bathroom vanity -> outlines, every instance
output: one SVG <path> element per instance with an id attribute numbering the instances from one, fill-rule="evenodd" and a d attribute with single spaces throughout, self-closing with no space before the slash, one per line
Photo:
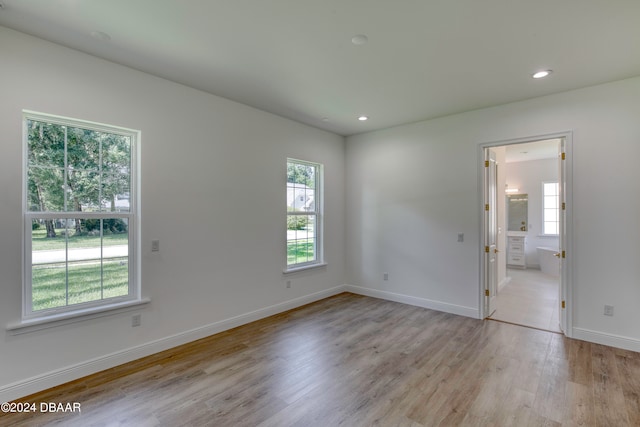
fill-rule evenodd
<path id="1" fill-rule="evenodd" d="M 525 250 L 526 240 L 526 236 L 507 235 L 507 263 L 508 267 L 526 269 L 526 259 Z"/>

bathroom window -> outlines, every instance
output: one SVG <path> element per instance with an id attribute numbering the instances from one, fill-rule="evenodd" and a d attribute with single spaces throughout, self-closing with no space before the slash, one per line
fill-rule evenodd
<path id="1" fill-rule="evenodd" d="M 560 206 L 559 197 L 559 187 L 558 182 L 543 182 L 543 235 L 559 235 L 559 210 Z"/>

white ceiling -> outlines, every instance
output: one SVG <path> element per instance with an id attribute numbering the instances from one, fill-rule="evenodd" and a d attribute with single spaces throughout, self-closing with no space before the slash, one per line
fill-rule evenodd
<path id="1" fill-rule="evenodd" d="M 344 135 L 348 135 L 549 94 L 640 75 L 640 0 L 212 0 L 1 0 L 0 25 L 14 29 L 298 121 Z M 529 76 L 535 71 L 549 68 L 555 70 L 549 78 L 536 81 Z M 365 34 L 370 42 L 358 46 L 351 43 L 352 36 Z M 110 41 L 91 36 L 91 32 L 107 33 Z M 370 115 L 368 122 L 358 122 L 358 115 Z"/>
<path id="2" fill-rule="evenodd" d="M 560 139 L 556 138 L 557 139 L 551 139 L 525 143 L 511 144 L 505 146 L 505 163 L 519 162 L 546 159 L 558 159 Z"/>

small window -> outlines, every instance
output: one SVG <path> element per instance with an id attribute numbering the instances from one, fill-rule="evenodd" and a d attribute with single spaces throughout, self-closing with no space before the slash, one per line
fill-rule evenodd
<path id="1" fill-rule="evenodd" d="M 23 319 L 44 318 L 55 314 L 79 312 L 140 298 L 139 285 L 136 281 L 135 245 L 137 214 L 135 176 L 135 154 L 139 132 L 121 128 L 35 113 L 24 113 L 24 135 L 25 171 L 24 182 L 24 279 Z"/>
<path id="2" fill-rule="evenodd" d="M 543 182 L 543 235 L 559 235 L 559 189 L 558 182 Z"/>
<path id="3" fill-rule="evenodd" d="M 287 164 L 287 244 L 287 266 L 288 270 L 322 263 L 322 217 L 321 213 L 322 197 L 322 165 L 310 162 L 288 159 Z"/>

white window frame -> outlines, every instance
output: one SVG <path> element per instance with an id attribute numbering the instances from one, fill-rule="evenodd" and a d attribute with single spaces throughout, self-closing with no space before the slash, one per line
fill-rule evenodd
<path id="1" fill-rule="evenodd" d="M 557 227 L 557 230 L 559 230 L 560 207 L 559 190 L 559 181 L 543 181 L 541 186 L 542 200 L 542 236 L 558 236 L 560 233 L 548 233 L 546 223 L 556 223 Z M 548 208 L 546 204 L 546 197 L 551 197 L 546 195 L 545 190 L 545 184 L 556 184 L 556 208 Z M 545 212 L 549 210 L 556 210 L 556 215 L 557 221 L 545 221 Z"/>
<path id="2" fill-rule="evenodd" d="M 289 211 L 287 205 L 287 217 L 305 215 L 315 217 L 314 237 L 315 249 L 314 247 L 315 259 L 311 261 L 291 264 L 288 263 L 288 247 L 289 239 L 287 234 L 285 241 L 285 273 L 298 271 L 310 268 L 326 265 L 323 254 L 323 202 L 324 197 L 323 188 L 324 169 L 323 164 L 291 158 L 287 158 L 287 169 L 290 162 L 291 163 L 314 167 L 315 169 L 314 176 L 315 180 L 314 184 L 315 188 L 314 195 L 314 210 L 310 211 Z M 297 198 L 294 193 L 294 200 Z"/>
<path id="3" fill-rule="evenodd" d="M 96 123 L 83 120 L 24 110 L 23 115 L 23 172 L 22 176 L 23 206 L 23 255 L 22 322 L 8 329 L 15 329 L 82 316 L 93 317 L 97 314 L 148 302 L 141 299 L 140 256 L 140 237 L 139 192 L 140 184 L 139 175 L 140 131 L 121 127 Z M 130 172 L 129 212 L 113 212 L 109 211 L 93 212 L 42 212 L 29 210 L 28 179 L 29 164 L 28 159 L 28 133 L 27 124 L 29 120 L 39 121 L 57 125 L 79 128 L 126 136 L 130 138 Z M 80 219 L 122 218 L 128 220 L 128 295 L 34 311 L 32 309 L 32 222 L 33 218 L 42 219 L 63 219 L 67 218 Z"/>

